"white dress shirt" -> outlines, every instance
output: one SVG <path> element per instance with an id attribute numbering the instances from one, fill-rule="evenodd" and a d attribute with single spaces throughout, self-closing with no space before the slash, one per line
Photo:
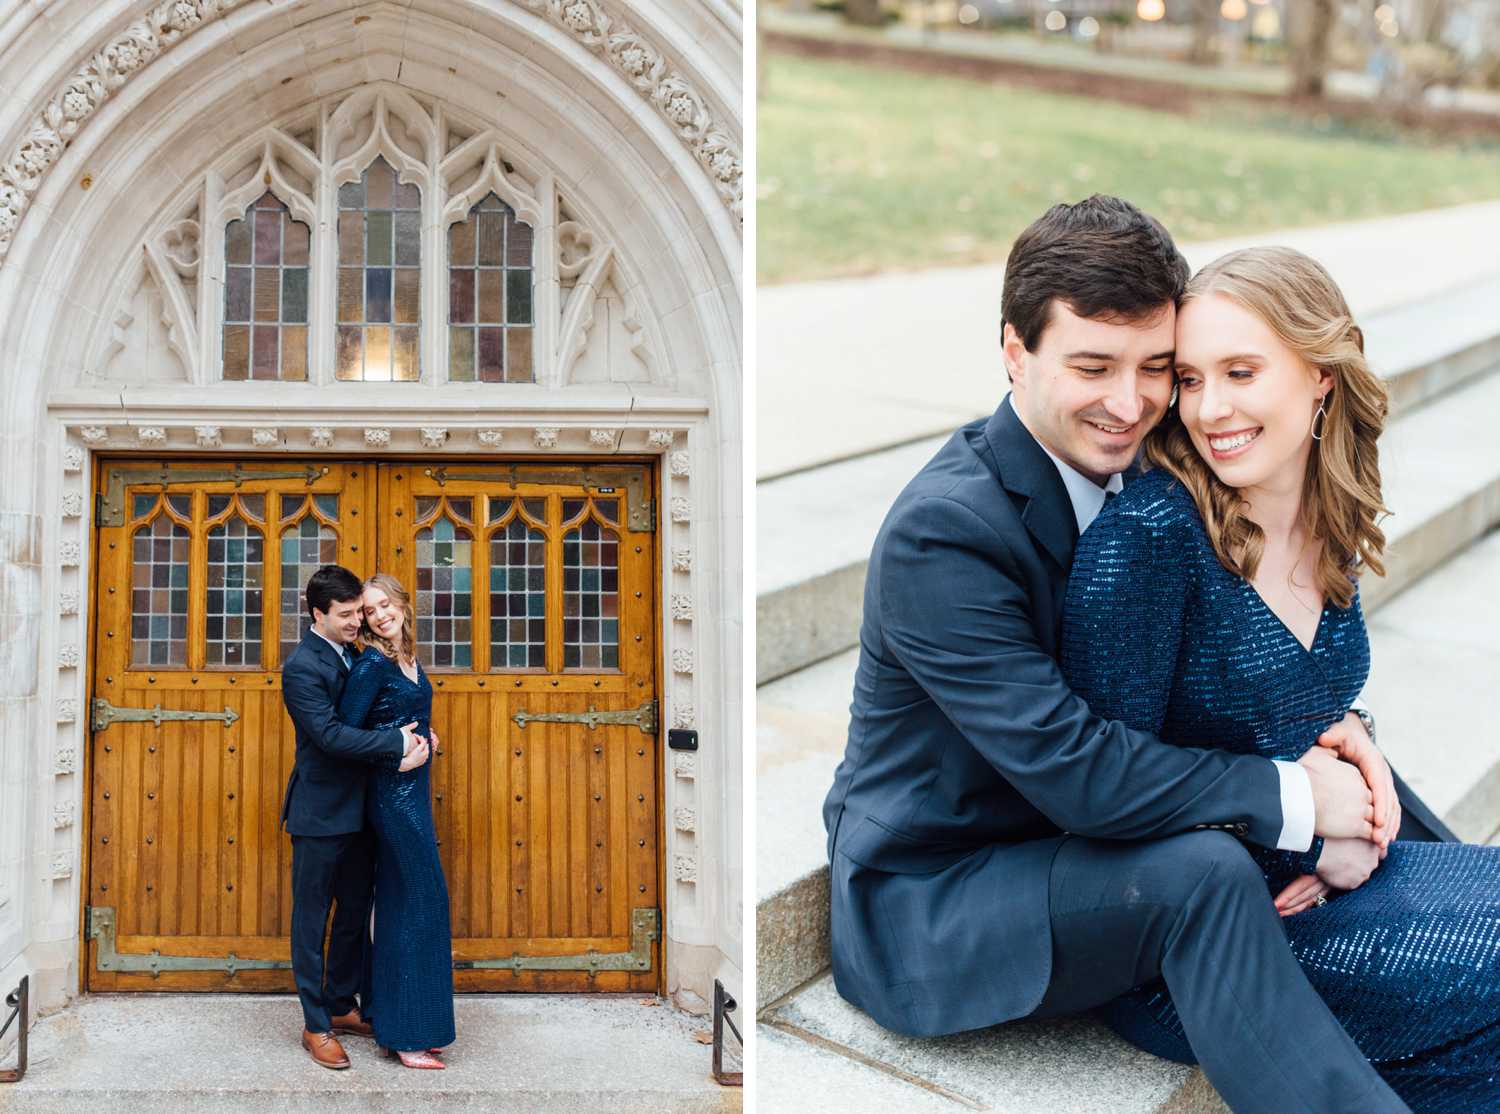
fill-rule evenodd
<path id="1" fill-rule="evenodd" d="M 1276 846 L 1280 850 L 1301 852 L 1310 849 L 1314 834 L 1315 807 L 1309 774 L 1295 762 L 1273 760 L 1279 779 L 1283 824 Z M 1107 499 L 1107 493 L 1117 493 L 1124 488 L 1121 474 L 1111 475 L 1103 488 L 1063 461 L 1045 445 L 1037 441 L 1058 469 L 1070 499 L 1080 535 L 1085 531 L 1102 509 Z"/>
<path id="2" fill-rule="evenodd" d="M 349 660 L 345 652 L 345 646 L 335 642 L 323 635 L 315 626 L 310 628 L 311 632 L 334 648 L 344 666 L 346 671 L 351 668 Z"/>

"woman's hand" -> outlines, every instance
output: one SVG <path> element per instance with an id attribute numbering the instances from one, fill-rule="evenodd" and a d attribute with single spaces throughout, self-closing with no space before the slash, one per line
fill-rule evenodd
<path id="1" fill-rule="evenodd" d="M 1316 874 L 1300 876 L 1282 890 L 1275 900 L 1275 907 L 1281 916 L 1292 916 L 1316 905 L 1319 898 L 1326 898 L 1333 890 L 1354 890 L 1367 881 L 1380 861 L 1386 857 L 1386 851 L 1377 844 L 1364 839 L 1325 839 L 1323 849 L 1319 857 Z"/>

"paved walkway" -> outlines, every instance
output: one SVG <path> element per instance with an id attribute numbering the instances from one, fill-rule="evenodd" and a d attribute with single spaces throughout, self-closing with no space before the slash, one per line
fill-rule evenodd
<path id="1" fill-rule="evenodd" d="M 757 477 L 762 480 L 938 434 L 992 410 L 1007 386 L 999 358 L 998 318 L 1003 263 L 764 287 L 757 291 Z M 1195 268 L 1232 249 L 1252 244 L 1281 243 L 1303 250 L 1327 266 L 1360 316 L 1500 274 L 1493 245 L 1500 243 L 1500 203 L 1495 201 L 1343 224 L 1181 246 Z"/>

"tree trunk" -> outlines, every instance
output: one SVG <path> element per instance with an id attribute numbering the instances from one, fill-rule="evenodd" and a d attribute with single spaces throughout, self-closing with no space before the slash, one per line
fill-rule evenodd
<path id="1" fill-rule="evenodd" d="M 1289 30 L 1289 57 L 1292 77 L 1291 92 L 1293 96 L 1322 97 L 1327 75 L 1330 43 L 1337 14 L 1337 0 L 1306 0 L 1295 5 L 1288 5 L 1288 15 L 1291 19 Z"/>
<path id="2" fill-rule="evenodd" d="M 1220 0 L 1195 0 L 1193 8 L 1192 38 L 1189 50 L 1189 61 L 1196 64 L 1208 64 L 1215 61 L 1213 41 L 1218 28 L 1220 17 Z"/>
<path id="3" fill-rule="evenodd" d="M 878 27 L 885 23 L 879 0 L 845 0 L 844 13 L 845 21 L 856 25 Z"/>

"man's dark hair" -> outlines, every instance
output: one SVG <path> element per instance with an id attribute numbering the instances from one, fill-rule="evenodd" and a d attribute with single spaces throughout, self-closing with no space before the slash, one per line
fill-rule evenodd
<path id="1" fill-rule="evenodd" d="M 326 565 L 319 568 L 311 577 L 306 588 L 305 599 L 309 617 L 315 610 L 327 613 L 333 602 L 348 602 L 360 599 L 363 589 L 361 579 L 348 569 L 338 565 Z"/>
<path id="2" fill-rule="evenodd" d="M 1035 351 L 1050 317 L 1053 298 L 1060 300 L 1079 316 L 1134 323 L 1147 318 L 1165 305 L 1179 301 L 1191 271 L 1163 225 L 1124 199 L 1097 194 L 1074 204 L 1056 204 L 1024 231 L 1014 243 L 1007 259 L 1002 300 L 1002 324 L 1011 323 L 1028 351 Z"/>

